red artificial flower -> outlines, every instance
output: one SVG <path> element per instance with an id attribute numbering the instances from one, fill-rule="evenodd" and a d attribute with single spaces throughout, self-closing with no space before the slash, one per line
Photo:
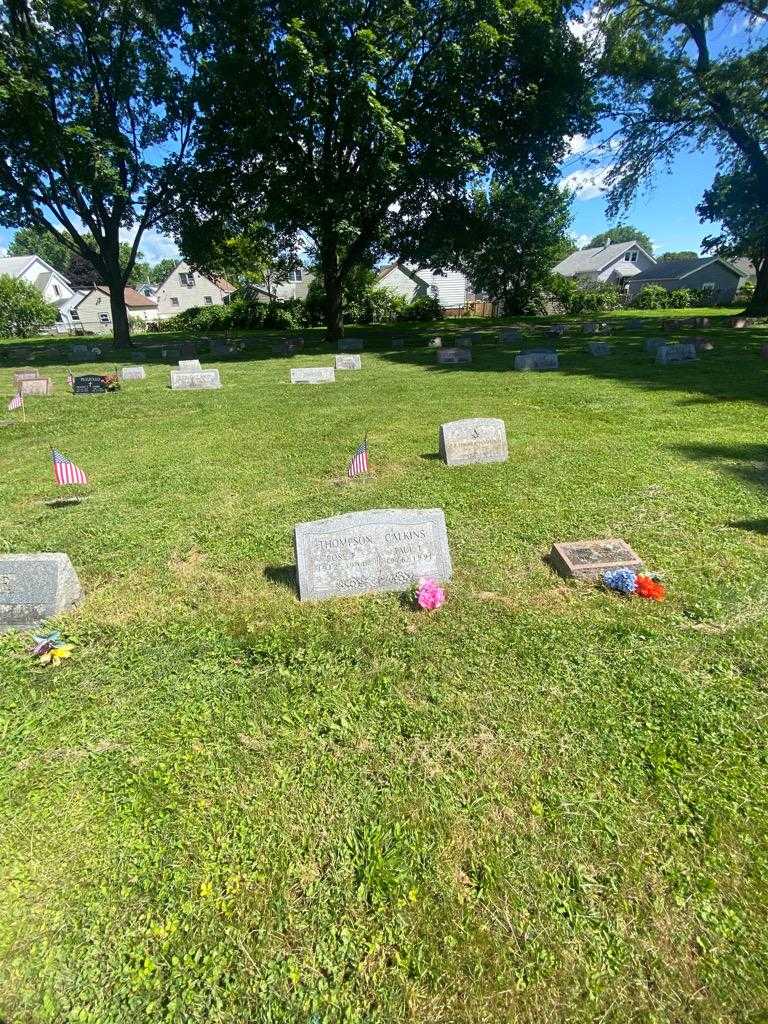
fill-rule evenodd
<path id="1" fill-rule="evenodd" d="M 635 593 L 641 597 L 657 601 L 664 601 L 666 594 L 666 588 L 659 582 L 646 575 L 638 574 L 636 581 L 636 588 Z"/>

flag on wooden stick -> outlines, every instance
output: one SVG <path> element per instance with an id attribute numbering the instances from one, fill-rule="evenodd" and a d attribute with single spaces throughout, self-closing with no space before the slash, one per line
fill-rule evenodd
<path id="1" fill-rule="evenodd" d="M 367 438 L 357 447 L 348 466 L 348 477 L 352 478 L 368 472 L 369 468 Z"/>
<path id="2" fill-rule="evenodd" d="M 68 386 L 72 389 L 74 388 L 74 377 L 70 369 L 67 372 L 67 382 Z"/>
<path id="3" fill-rule="evenodd" d="M 24 409 L 24 403 L 23 396 L 18 392 L 10 401 L 8 405 L 8 411 L 14 411 L 20 408 Z"/>
<path id="4" fill-rule="evenodd" d="M 54 475 L 56 480 L 59 485 L 75 484 L 87 484 L 88 480 L 86 474 L 77 466 L 65 457 L 57 450 L 53 448 L 52 452 Z"/>

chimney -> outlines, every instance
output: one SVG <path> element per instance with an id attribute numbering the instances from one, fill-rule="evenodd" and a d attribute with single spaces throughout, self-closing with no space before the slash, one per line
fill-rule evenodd
<path id="1" fill-rule="evenodd" d="M 610 246 L 612 243 L 612 241 L 610 237 L 608 237 L 605 243 L 606 247 Z"/>

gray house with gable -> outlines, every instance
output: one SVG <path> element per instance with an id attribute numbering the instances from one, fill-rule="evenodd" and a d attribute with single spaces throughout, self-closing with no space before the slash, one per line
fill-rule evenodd
<path id="1" fill-rule="evenodd" d="M 740 270 L 722 258 L 716 257 L 707 257 L 694 259 L 661 262 L 633 277 L 628 285 L 629 297 L 633 298 L 645 287 L 652 285 L 660 286 L 669 291 L 681 289 L 701 290 L 711 293 L 711 304 L 716 305 L 720 304 L 725 305 L 732 303 L 742 277 Z"/>
<path id="2" fill-rule="evenodd" d="M 579 250 L 569 255 L 554 268 L 553 272 L 565 277 L 609 284 L 622 287 L 645 271 L 656 266 L 656 262 L 652 256 L 635 241 L 611 243 L 609 239 L 606 245 L 598 247 Z"/>

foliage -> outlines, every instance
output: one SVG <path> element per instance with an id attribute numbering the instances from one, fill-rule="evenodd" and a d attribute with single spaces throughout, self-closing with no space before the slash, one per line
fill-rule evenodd
<path id="1" fill-rule="evenodd" d="M 181 312 L 173 317 L 148 324 L 151 332 L 172 333 L 180 331 L 203 332 L 226 330 L 249 330 L 257 328 L 296 330 L 309 324 L 305 303 L 297 300 L 262 302 L 242 297 L 237 297 L 225 305 L 195 307 Z"/>
<path id="2" fill-rule="evenodd" d="M 16 231 L 8 247 L 8 256 L 37 255 L 58 271 L 66 276 L 66 270 L 72 254 L 68 248 L 48 231 L 40 227 L 34 225 L 20 228 Z"/>
<path id="3" fill-rule="evenodd" d="M 640 230 L 631 225 L 624 224 L 616 226 L 594 236 L 584 248 L 601 247 L 607 245 L 609 238 L 612 243 L 618 243 L 636 241 L 648 254 L 653 255 L 653 244 L 647 233 Z"/>
<path id="4" fill-rule="evenodd" d="M 646 285 L 634 298 L 631 304 L 634 308 L 651 309 L 678 309 L 706 307 L 712 304 L 712 296 L 708 291 L 699 289 L 678 289 L 669 291 L 660 285 Z"/>
<path id="5" fill-rule="evenodd" d="M 436 296 L 420 296 L 406 303 L 398 312 L 396 319 L 403 322 L 428 322 L 442 319 L 442 309 L 439 300 Z"/>
<path id="6" fill-rule="evenodd" d="M 93 261 L 77 253 L 72 253 L 68 262 L 65 275 L 75 289 L 89 288 L 93 286 L 107 283 L 104 275 Z M 134 253 L 132 244 L 127 242 L 119 242 L 118 257 L 121 270 L 127 277 L 126 283 L 134 286 L 141 283 L 146 279 L 146 275 L 143 271 L 144 264 L 138 262 L 144 260 L 142 252 Z M 96 246 L 93 236 L 86 233 L 83 237 L 88 246 Z M 132 263 L 134 257 L 136 262 Z"/>
<path id="7" fill-rule="evenodd" d="M 174 218 L 174 222 L 181 249 L 191 266 L 208 275 L 222 276 L 234 282 L 249 282 L 263 286 L 273 296 L 276 286 L 289 280 L 290 273 L 302 265 L 299 255 L 299 242 L 295 232 L 281 232 L 272 225 L 256 221 L 249 215 L 244 223 L 238 223 L 238 210 L 236 206 L 223 210 L 215 217 L 209 217 L 203 221 L 193 204 L 180 203 Z"/>
<path id="8" fill-rule="evenodd" d="M 6 275 L 0 275 L 0 336 L 13 337 L 26 337 L 39 333 L 40 329 L 54 323 L 58 315 L 56 308 L 45 301 L 39 291 L 32 285 L 24 281 L 12 278 Z"/>
<path id="9" fill-rule="evenodd" d="M 650 309 L 661 309 L 669 307 L 670 292 L 666 289 L 659 285 L 645 285 L 633 299 L 632 304 L 635 308 Z"/>
<path id="10" fill-rule="evenodd" d="M 555 301 L 562 313 L 573 315 L 602 313 L 621 309 L 625 303 L 625 297 L 617 287 L 604 282 L 586 281 L 562 276 L 558 274 L 552 274 L 548 281 L 547 295 Z"/>
<path id="11" fill-rule="evenodd" d="M 158 286 L 164 283 L 173 271 L 179 262 L 178 258 L 166 258 L 161 260 L 156 264 L 149 267 L 148 275 L 148 279 L 151 284 Z"/>
<path id="12" fill-rule="evenodd" d="M 698 253 L 690 250 L 686 250 L 682 251 L 669 251 L 662 254 L 658 259 L 660 263 L 682 260 L 692 260 L 698 258 Z"/>

